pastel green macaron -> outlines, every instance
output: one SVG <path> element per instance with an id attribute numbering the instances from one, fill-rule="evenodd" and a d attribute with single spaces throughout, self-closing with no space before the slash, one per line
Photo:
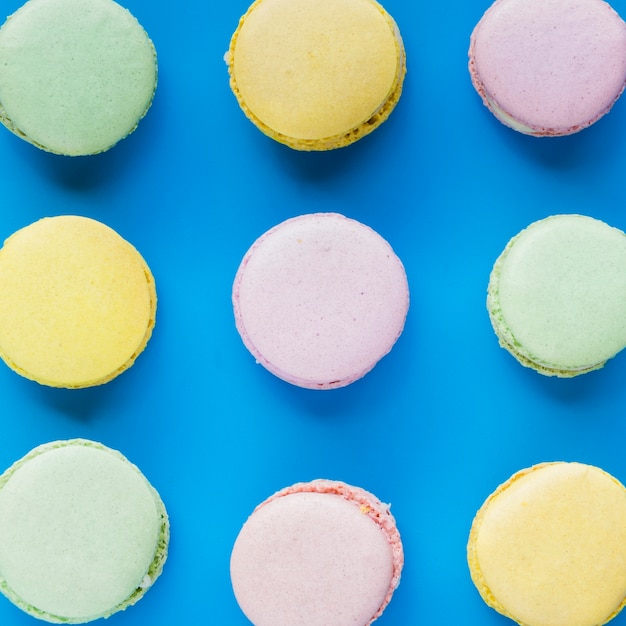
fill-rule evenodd
<path id="1" fill-rule="evenodd" d="M 600 368 L 626 346 L 626 235 L 620 230 L 589 216 L 564 214 L 551 216 L 533 223 L 511 239 L 493 266 L 488 287 L 487 306 L 492 325 L 502 347 L 506 348 L 521 364 L 547 376 L 572 377 Z"/>
<path id="2" fill-rule="evenodd" d="M 91 440 L 73 439 L 39 445 L 0 475 L 0 591 L 22 610 L 34 617 L 53 623 L 83 623 L 111 615 L 137 602 L 153 584 L 161 572 L 166 559 L 169 539 L 169 523 L 165 507 L 159 495 L 138 468 L 117 451 Z"/>
<path id="3" fill-rule="evenodd" d="M 105 151 L 132 132 L 151 105 L 157 82 L 156 50 L 144 29 L 130 12 L 112 0 L 29 0 L 6 20 L 0 31 L 0 121 L 15 134 L 44 150 L 69 156 L 88 155 Z"/>

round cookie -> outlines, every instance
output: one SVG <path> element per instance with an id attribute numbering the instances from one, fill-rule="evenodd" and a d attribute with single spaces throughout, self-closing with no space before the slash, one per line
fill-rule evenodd
<path id="1" fill-rule="evenodd" d="M 121 453 L 89 440 L 75 439 L 53 442 L 39 446 L 15 463 L 0 476 L 0 591 L 22 610 L 34 617 L 54 623 L 82 623 L 109 616 L 137 602 L 152 585 L 161 572 L 167 555 L 169 536 L 168 517 L 161 498 L 135 465 L 131 464 Z"/>
<path id="2" fill-rule="evenodd" d="M 626 80 L 626 24 L 610 5 L 602 0 L 496 0 L 479 21 L 470 37 L 469 66 L 472 82 L 484 103 L 501 122 L 522 133 L 538 136 L 568 135 L 586 128 L 608 112 L 623 91 Z"/>
<path id="3" fill-rule="evenodd" d="M 536 221 L 511 239 L 493 267 L 488 285 L 487 306 L 492 325 L 501 345 L 521 363 L 545 375 L 571 377 L 598 369 L 626 346 L 626 235 L 621 231 L 589 216 L 563 214 Z"/>
<path id="4" fill-rule="evenodd" d="M 69 215 L 42 219 L 19 230 L 9 237 L 0 251 L 0 357 L 19 374 L 48 386 L 74 388 L 98 385 L 109 381 L 131 366 L 147 344 L 155 324 L 156 298 L 154 279 L 145 261 L 134 247 L 109 227 L 93 219 Z"/>
<path id="5" fill-rule="evenodd" d="M 255 626 L 329 626 L 367 626 L 383 613 L 399 583 L 404 560 L 401 539 L 388 505 L 381 503 L 371 492 L 336 481 L 319 479 L 285 488 L 258 505 L 243 526 L 233 546 L 230 565 L 233 590 L 241 609 Z"/>
<path id="6" fill-rule="evenodd" d="M 156 87 L 157 75 L 156 54 L 153 44 L 142 27 L 128 11 L 112 0 L 30 0 L 8 18 L 0 30 L 0 121 L 16 135 L 44 150 L 69 156 L 88 155 L 105 151 L 132 132 L 150 107 Z"/>
<path id="7" fill-rule="evenodd" d="M 540 464 L 516 473 L 490 495 L 478 512 L 472 524 L 468 545 L 468 561 L 472 580 L 486 603 L 500 613 L 525 626 L 597 626 L 611 620 L 623 608 L 626 596 L 626 489 L 615 478 L 599 468 L 579 463 L 554 462 Z"/>
<path id="8" fill-rule="evenodd" d="M 391 349 L 403 330 L 409 304 L 408 284 L 403 265 L 387 242 L 371 228 L 336 213 L 315 213 L 292 218 L 272 228 L 258 239 L 246 253 L 237 272 L 233 287 L 233 302 L 236 326 L 245 345 L 261 365 L 280 378 L 295 385 L 313 389 L 327 389 L 345 386 L 364 376 Z"/>
<path id="9" fill-rule="evenodd" d="M 345 146 L 370 133 L 387 119 L 399 100 L 406 69 L 404 48 L 398 28 L 391 16 L 374 0 L 256 0 L 241 19 L 232 39 L 226 56 L 232 89 L 244 113 L 266 135 L 297 150 L 327 150 Z"/>

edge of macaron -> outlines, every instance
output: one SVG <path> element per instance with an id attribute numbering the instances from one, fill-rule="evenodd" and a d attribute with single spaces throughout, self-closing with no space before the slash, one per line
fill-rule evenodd
<path id="1" fill-rule="evenodd" d="M 473 519 L 466 548 L 466 555 L 471 579 L 483 600 L 487 605 L 501 614 L 517 622 L 514 616 L 507 611 L 494 596 L 482 573 L 476 549 L 476 544 L 481 525 L 487 509 L 493 500 L 521 478 L 543 467 L 561 462 L 559 461 L 539 463 L 527 468 L 518 471 L 495 489 L 487 498 L 478 510 Z"/>

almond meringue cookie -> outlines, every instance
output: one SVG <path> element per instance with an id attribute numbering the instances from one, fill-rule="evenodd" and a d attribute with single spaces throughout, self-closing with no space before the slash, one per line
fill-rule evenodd
<path id="1" fill-rule="evenodd" d="M 487 10 L 470 35 L 469 70 L 473 84 L 485 104 L 502 123 L 522 133 L 537 136 L 555 136 L 572 134 L 591 125 L 608 112 L 621 94 L 626 83 L 626 24 L 614 9 L 603 0 L 496 0 Z"/>
<path id="2" fill-rule="evenodd" d="M 69 156 L 90 155 L 107 150 L 133 131 L 152 103 L 157 81 L 157 63 L 154 45 L 143 28 L 130 12 L 112 0 L 30 0 L 9 17 L 0 29 L 0 121 L 13 133 L 46 151 Z"/>
<path id="3" fill-rule="evenodd" d="M 256 240 L 244 256 L 235 277 L 232 294 L 235 323 L 244 344 L 259 363 L 279 378 L 297 386 L 321 390 L 346 386 L 368 373 L 392 348 L 403 331 L 409 304 L 409 289 L 404 267 L 387 241 L 368 226 L 337 213 L 314 213 L 289 219 L 273 227 Z"/>
<path id="4" fill-rule="evenodd" d="M 138 468 L 120 453 L 98 442 L 82 439 L 72 439 L 39 445 L 0 475 L 0 592 L 29 615 L 53 623 L 83 623 L 109 616 L 136 603 L 152 586 L 161 573 L 167 556 L 169 539 L 169 522 L 165 507 L 159 495 Z"/>
<path id="5" fill-rule="evenodd" d="M 467 556 L 471 577 L 485 603 L 497 611 L 524 626 L 598 626 L 614 618 L 622 609 L 626 601 L 626 489 L 617 479 L 598 467 L 576 462 L 546 462 L 517 472 L 488 497 L 473 520 L 467 547 Z"/>
<path id="6" fill-rule="evenodd" d="M 377 1 L 369 0 L 256 0 L 242 17 L 232 38 L 225 59 L 228 65 L 231 88 L 246 116 L 266 135 L 296 150 L 328 150 L 349 145 L 373 131 L 387 119 L 399 100 L 406 71 L 406 56 L 398 27 L 393 19 Z"/>
<path id="7" fill-rule="evenodd" d="M 511 239 L 494 264 L 488 285 L 487 308 L 492 325 L 502 347 L 507 350 L 523 365 L 547 376 L 571 377 L 599 369 L 626 346 L 626 233 L 590 216 L 563 214 L 551 216 L 533 223 Z"/>
<path id="8" fill-rule="evenodd" d="M 298 483 L 279 491 L 256 507 L 238 534 L 231 554 L 230 569 L 234 593 L 242 611 L 255 626 L 367 626 L 381 616 L 399 584 L 404 561 L 403 547 L 396 522 L 388 506 L 366 490 L 338 481 L 318 479 L 307 483 Z"/>
<path id="9" fill-rule="evenodd" d="M 108 382 L 132 366 L 149 341 L 155 324 L 157 299 L 154 279 L 147 264 L 136 248 L 112 229 L 99 221 L 82 216 L 66 215 L 44 218 L 22 228 L 8 237 L 0 251 L 0 356 L 10 368 L 22 376 L 47 386 L 71 388 L 90 387 Z"/>

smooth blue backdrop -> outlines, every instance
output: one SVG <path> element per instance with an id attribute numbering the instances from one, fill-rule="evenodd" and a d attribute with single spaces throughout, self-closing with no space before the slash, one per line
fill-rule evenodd
<path id="1" fill-rule="evenodd" d="M 391 504 L 404 540 L 406 563 L 400 587 L 379 626 L 504 626 L 510 622 L 484 606 L 468 575 L 464 550 L 472 517 L 487 495 L 514 471 L 545 460 L 573 460 L 597 464 L 625 482 L 626 354 L 616 357 L 604 369 L 573 380 L 548 379 L 523 368 L 498 346 L 484 306 L 490 268 L 509 238 L 532 221 L 559 212 L 583 212 L 625 230 L 626 100 L 592 128 L 570 137 L 544 140 L 523 136 L 499 124 L 482 105 L 469 80 L 466 61 L 469 36 L 489 0 L 465 0 L 454 3 L 387 0 L 385 5 L 401 29 L 409 61 L 402 99 L 386 124 L 353 146 L 328 153 L 297 153 L 265 137 L 244 117 L 230 91 L 223 56 L 248 0 L 167 2 L 127 0 L 126 5 L 150 33 L 159 54 L 159 84 L 154 104 L 136 132 L 104 155 L 71 159 L 43 153 L 0 128 L 0 240 L 40 217 L 68 213 L 83 214 L 107 223 L 140 249 L 155 274 L 159 299 L 156 330 L 134 367 L 104 387 L 74 391 L 45 388 L 21 378 L 0 363 L 0 467 L 5 468 L 36 445 L 56 439 L 86 436 L 118 449 L 140 467 L 162 495 L 171 516 L 171 552 L 162 577 L 139 604 L 109 619 L 109 626 L 195 624 L 246 626 L 229 586 L 229 554 L 239 528 L 256 504 L 279 488 L 298 481 L 328 476 L 362 486 Z M 229 297 L 239 260 L 256 237 L 285 218 L 314 211 L 337 211 L 370 225 L 390 242 L 406 266 L 411 290 L 411 306 L 405 331 L 392 352 L 366 378 L 342 390 L 319 392 L 290 387 L 253 363 L 235 330 Z M 0 596 L 0 625 L 25 626 L 36 623 Z M 2 0 L 4 15 L 18 8 L 19 0 Z M 626 0 L 613 5 L 626 15 Z M 626 626 L 626 612 L 613 623 Z"/>

